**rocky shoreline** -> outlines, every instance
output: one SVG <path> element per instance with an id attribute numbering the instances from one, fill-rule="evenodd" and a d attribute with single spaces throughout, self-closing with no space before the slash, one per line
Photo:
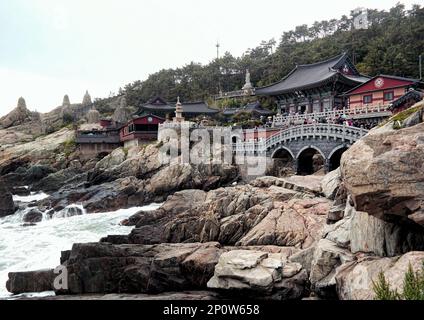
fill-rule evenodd
<path id="1" fill-rule="evenodd" d="M 372 284 L 382 270 L 393 287 L 400 290 L 408 265 L 419 270 L 424 260 L 424 191 L 423 187 L 424 123 L 407 121 L 401 129 L 395 130 L 391 122 L 373 130 L 344 153 L 340 169 L 323 176 L 262 177 L 243 183 L 237 166 L 201 165 L 179 165 L 162 166 L 157 163 L 157 146 L 153 145 L 128 151 L 118 149 L 100 161 L 83 163 L 71 156 L 60 167 L 56 161 L 40 163 L 40 152 L 35 159 L 25 154 L 18 157 L 3 157 L 0 166 L 3 182 L 1 187 L 13 189 L 25 185 L 32 185 L 33 190 L 50 190 L 50 198 L 29 204 L 41 211 L 57 212 L 73 203 L 80 203 L 90 213 L 165 201 L 158 210 L 137 213 L 121 223 L 135 228 L 127 235 L 109 235 L 96 243 L 74 244 L 71 250 L 62 252 L 60 264 L 67 266 L 69 289 L 56 292 L 57 296 L 45 299 L 143 299 L 164 297 L 182 299 L 226 299 L 236 295 L 244 297 L 277 300 L 316 298 L 325 299 L 374 299 Z M 13 293 L 53 291 L 53 269 L 39 271 L 10 273 L 6 288 Z M 2 216 L 16 211 L 9 191 L 1 193 Z"/>

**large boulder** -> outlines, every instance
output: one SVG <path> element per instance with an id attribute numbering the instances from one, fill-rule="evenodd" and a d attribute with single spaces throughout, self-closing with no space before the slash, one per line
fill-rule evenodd
<path id="1" fill-rule="evenodd" d="M 424 123 L 397 130 L 392 129 L 392 123 L 374 130 L 357 142 L 343 154 L 341 162 L 341 170 L 343 183 L 352 197 L 356 209 L 369 214 L 385 221 L 398 224 L 412 221 L 419 225 L 424 226 L 424 172 L 423 168 L 424 148 Z"/>
<path id="2" fill-rule="evenodd" d="M 275 203 L 272 211 L 265 217 L 244 236 L 237 243 L 242 246 L 255 245 L 265 245 L 294 246 L 305 249 L 312 245 L 321 238 L 321 234 L 329 208 L 329 201 L 324 198 L 314 198 L 312 199 L 294 199 L 281 203 Z"/>
<path id="3" fill-rule="evenodd" d="M 262 297 L 271 296 L 278 299 L 297 299 L 301 297 L 304 291 L 307 279 L 306 272 L 299 263 L 288 263 L 282 255 L 278 253 L 268 253 L 260 251 L 242 250 L 234 250 L 221 255 L 218 263 L 215 268 L 214 276 L 210 279 L 207 285 L 210 289 L 218 290 L 221 294 L 226 295 L 243 294 L 249 296 Z"/>
<path id="4" fill-rule="evenodd" d="M 8 275 L 9 279 L 6 283 L 6 289 L 10 292 L 14 294 L 28 293 L 49 291 L 53 291 L 53 285 L 55 277 L 54 271 L 51 269 L 46 270 L 42 270 L 25 272 L 10 272 Z"/>
<path id="5" fill-rule="evenodd" d="M 210 243 L 142 245 L 130 245 L 126 244 L 116 245 L 104 242 L 102 243 L 74 244 L 71 252 L 66 253 L 65 261 L 68 271 L 69 289 L 66 293 L 74 294 L 93 293 L 158 293 L 173 290 L 173 291 L 186 290 L 193 288 L 206 288 L 206 283 L 213 275 L 213 267 L 218 261 L 221 249 L 218 243 Z"/>
<path id="6" fill-rule="evenodd" d="M 15 207 L 12 194 L 9 191 L 4 184 L 2 180 L 0 180 L 0 218 L 6 216 L 11 215 L 15 213 Z"/>
<path id="7" fill-rule="evenodd" d="M 23 222 L 28 223 L 36 223 L 42 221 L 43 217 L 43 216 L 42 212 L 36 209 L 32 209 L 24 215 L 23 220 Z"/>

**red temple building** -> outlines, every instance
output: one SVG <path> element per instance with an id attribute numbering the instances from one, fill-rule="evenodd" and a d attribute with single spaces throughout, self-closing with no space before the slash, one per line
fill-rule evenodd
<path id="1" fill-rule="evenodd" d="M 356 87 L 346 92 L 344 96 L 348 97 L 348 104 L 350 108 L 356 108 L 379 105 L 389 105 L 403 96 L 411 89 L 422 88 L 424 83 L 419 80 L 415 79 L 401 77 L 388 75 L 379 75 Z"/>
<path id="2" fill-rule="evenodd" d="M 120 129 L 120 138 L 121 142 L 123 142 L 125 147 L 137 146 L 138 145 L 156 140 L 158 136 L 158 130 L 159 124 L 165 122 L 165 119 L 155 115 L 145 115 L 130 121 L 124 126 Z"/>

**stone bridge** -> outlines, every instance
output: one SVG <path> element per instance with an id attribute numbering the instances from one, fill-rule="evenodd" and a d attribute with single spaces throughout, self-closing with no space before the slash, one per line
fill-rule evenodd
<path id="1" fill-rule="evenodd" d="M 313 173 L 313 165 L 316 155 L 321 155 L 324 167 L 326 172 L 336 169 L 340 164 L 340 160 L 341 156 L 349 147 L 363 136 L 367 134 L 368 130 L 347 126 L 331 124 L 313 124 L 307 125 L 294 126 L 280 131 L 266 139 L 233 144 L 233 151 L 237 154 L 256 155 L 263 154 L 272 159 L 287 162 L 291 161 L 294 165 L 294 168 L 298 174 L 309 174 Z"/>

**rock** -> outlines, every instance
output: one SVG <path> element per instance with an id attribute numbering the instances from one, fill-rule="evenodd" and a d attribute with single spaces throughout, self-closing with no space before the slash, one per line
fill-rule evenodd
<path id="1" fill-rule="evenodd" d="M 217 294 L 213 292 L 209 291 L 183 291 L 179 292 L 168 292 L 157 294 L 125 294 L 121 293 L 107 294 L 94 294 L 72 295 L 66 295 L 52 296 L 32 298 L 33 297 L 20 297 L 13 300 L 46 300 L 50 301 L 67 300 L 88 300 L 92 301 L 95 300 L 106 301 L 127 300 L 131 301 L 138 300 L 170 300 L 174 301 L 209 300 L 217 300 L 218 298 Z"/>
<path id="2" fill-rule="evenodd" d="M 34 165 L 27 170 L 24 177 L 24 181 L 28 184 L 32 184 L 37 182 L 52 173 L 56 171 L 55 170 L 48 166 L 40 165 Z"/>
<path id="3" fill-rule="evenodd" d="M 306 193 L 319 194 L 321 193 L 321 184 L 322 176 L 309 175 L 311 176 L 292 176 L 284 178 L 279 178 L 271 176 L 260 177 L 250 182 L 251 185 L 257 187 L 266 187 L 277 186 L 282 187 L 286 189 L 293 190 L 297 192 L 302 192 Z"/>
<path id="4" fill-rule="evenodd" d="M 18 101 L 17 107 L 14 109 L 8 114 L 0 119 L 0 125 L 5 128 L 9 128 L 10 127 L 19 125 L 31 121 L 34 115 L 27 109 L 25 101 L 21 96 Z"/>
<path id="5" fill-rule="evenodd" d="M 327 298 L 336 298 L 336 290 L 335 269 L 342 264 L 355 260 L 354 255 L 348 250 L 338 247 L 334 242 L 324 239 L 323 239 L 318 242 L 311 265 L 310 279 L 312 290 L 322 297 Z"/>
<path id="6" fill-rule="evenodd" d="M 328 225 L 324 228 L 324 232 L 323 238 L 331 241 L 337 244 L 338 247 L 349 249 L 351 241 L 351 224 L 352 220 L 351 217 L 347 217 L 332 225 Z"/>
<path id="7" fill-rule="evenodd" d="M 96 164 L 95 168 L 99 170 L 104 170 L 110 168 L 112 168 L 119 165 L 125 161 L 127 155 L 123 148 L 120 148 L 113 150 L 110 154 L 105 157 Z"/>
<path id="8" fill-rule="evenodd" d="M 307 271 L 308 275 L 310 274 L 312 265 L 312 261 L 314 256 L 315 250 L 315 246 L 312 246 L 308 248 L 300 251 L 300 252 L 295 253 L 289 257 L 288 261 L 300 264 L 303 268 Z"/>
<path id="9" fill-rule="evenodd" d="M 4 184 L 2 180 L 0 180 L 0 218 L 3 217 L 14 214 L 15 212 L 15 206 L 12 195 L 8 190 Z"/>
<path id="10" fill-rule="evenodd" d="M 298 264 L 292 264 L 288 263 L 283 266 L 283 258 L 280 254 L 274 253 L 266 253 L 258 251 L 240 250 L 235 250 L 222 254 L 216 267 L 214 275 L 207 284 L 208 288 L 218 290 L 222 294 L 235 294 L 234 292 L 241 292 L 246 295 L 265 295 L 277 297 L 280 299 L 295 299 L 301 297 L 304 289 L 306 277 L 300 277 L 289 286 L 286 280 L 296 276 L 300 273 L 302 267 Z"/>
<path id="11" fill-rule="evenodd" d="M 402 224 L 408 221 L 418 224 L 423 220 L 414 221 L 413 214 L 417 212 L 422 212 L 424 208 L 424 173 L 422 160 L 424 156 L 424 122 L 410 127 L 398 130 L 388 129 L 387 127 L 374 129 L 367 135 L 357 142 L 348 150 L 344 153 L 341 162 L 341 170 L 343 183 L 352 197 L 357 211 L 363 212 L 391 223 Z"/>
<path id="12" fill-rule="evenodd" d="M 212 265 L 221 251 L 219 244 L 215 243 L 210 243 L 142 245 L 116 245 L 104 242 L 101 243 L 75 244 L 67 258 L 69 289 L 67 293 L 72 294 L 99 293 L 112 293 L 116 292 L 127 293 L 158 293 L 171 290 L 176 291 L 200 287 L 205 288 L 206 281 L 214 275 Z"/>
<path id="13" fill-rule="evenodd" d="M 339 186 L 341 182 L 341 177 L 340 168 L 330 172 L 322 178 L 321 183 L 321 188 L 324 195 L 329 199 L 334 200 L 339 188 Z"/>
<path id="14" fill-rule="evenodd" d="M 199 242 L 218 241 L 224 245 L 252 246 L 259 245 L 297 246 L 304 249 L 321 237 L 321 233 L 329 207 L 329 201 L 324 198 L 308 199 L 295 199 L 302 194 L 276 186 L 265 188 L 259 188 L 247 185 L 232 187 L 222 188 L 206 192 L 191 190 L 176 193 L 168 198 L 161 208 L 155 211 L 137 214 L 129 218 L 129 225 L 136 225 L 130 236 L 131 243 L 151 244 L 156 243 Z M 278 200 L 287 200 L 282 203 Z"/>
<path id="15" fill-rule="evenodd" d="M 30 191 L 28 187 L 18 186 L 11 188 L 11 193 L 15 195 L 22 196 L 28 196 L 30 195 Z"/>
<path id="16" fill-rule="evenodd" d="M 43 217 L 43 216 L 42 212 L 36 209 L 32 209 L 24 215 L 23 220 L 23 222 L 28 223 L 36 223 L 42 221 Z"/>
<path id="17" fill-rule="evenodd" d="M 59 211 L 52 214 L 52 217 L 57 218 L 67 218 L 75 216 L 83 215 L 84 213 L 83 209 L 81 207 L 74 205 L 72 205 L 65 208 L 64 208 Z"/>
<path id="18" fill-rule="evenodd" d="M 39 191 L 52 192 L 58 190 L 64 186 L 71 185 L 75 183 L 80 183 L 84 182 L 86 178 L 86 174 L 80 174 L 82 173 L 81 169 L 72 168 L 68 168 L 47 175 L 47 176 L 34 183 L 31 190 Z"/>
<path id="19" fill-rule="evenodd" d="M 259 223 L 248 232 L 244 237 L 239 240 L 237 244 L 242 246 L 255 245 L 263 245 L 294 246 L 302 248 L 306 248 L 314 244 L 313 243 L 321 238 L 321 234 L 329 208 L 329 202 L 323 198 L 315 198 L 313 199 L 294 199 L 284 203 L 274 204 L 274 209 Z"/>
<path id="20" fill-rule="evenodd" d="M 345 204 L 341 204 L 343 205 L 338 205 L 334 206 L 334 204 L 330 209 L 327 217 L 327 221 L 331 223 L 333 223 L 343 219 L 344 216 L 345 206 L 346 208 Z"/>
<path id="21" fill-rule="evenodd" d="M 352 253 L 362 252 L 375 254 L 379 256 L 387 256 L 391 257 L 403 254 L 409 251 L 418 250 L 424 250 L 424 234 L 421 226 L 410 225 L 389 223 L 374 217 L 365 212 L 355 211 L 351 219 L 350 230 L 350 244 Z"/>
<path id="22" fill-rule="evenodd" d="M 36 292 L 53 291 L 53 284 L 55 276 L 53 270 L 38 270 L 40 271 L 18 272 L 10 272 L 8 275 L 9 278 L 6 284 L 6 287 L 8 291 L 14 294 L 29 293 Z"/>
<path id="23" fill-rule="evenodd" d="M 421 270 L 424 259 L 424 252 L 410 252 L 402 256 L 390 258 L 366 257 L 364 259 L 344 264 L 338 268 L 336 278 L 338 297 L 343 300 L 369 300 L 374 299 L 375 295 L 373 289 L 373 281 L 377 281 L 379 272 L 383 271 L 387 280 L 390 284 L 391 289 L 402 293 L 404 277 L 410 263 L 415 271 Z"/>

